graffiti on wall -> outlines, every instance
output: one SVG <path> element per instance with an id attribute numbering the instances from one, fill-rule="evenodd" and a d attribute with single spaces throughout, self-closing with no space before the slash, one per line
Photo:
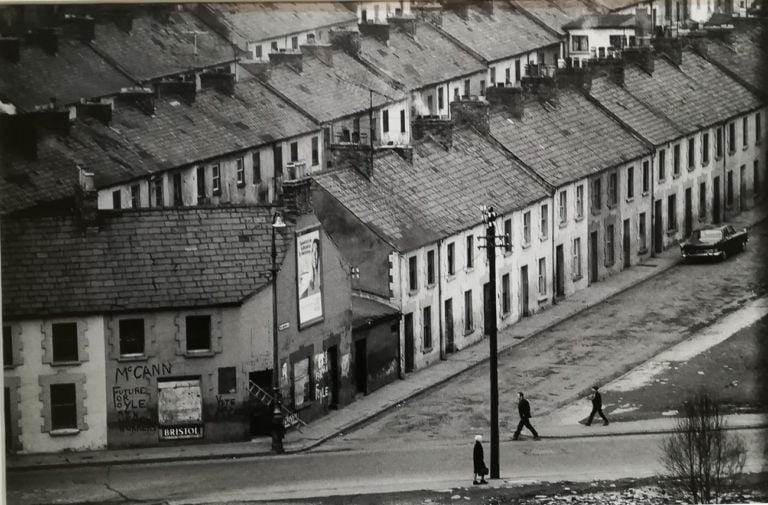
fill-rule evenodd
<path id="1" fill-rule="evenodd" d="M 172 374 L 172 363 L 168 362 L 154 364 L 142 364 L 122 365 L 115 368 L 115 383 L 111 392 L 113 407 L 117 417 L 117 426 L 119 431 L 131 433 L 140 432 L 153 432 L 157 430 L 157 417 L 155 409 L 152 403 L 152 390 L 149 384 L 149 379 Z"/>
<path id="2" fill-rule="evenodd" d="M 351 354 L 347 353 L 343 355 L 341 361 L 341 374 L 343 378 L 347 378 L 349 376 L 350 362 L 350 355 Z"/>
<path id="3" fill-rule="evenodd" d="M 327 403 L 330 395 L 328 367 L 328 360 L 326 352 L 315 354 L 314 360 L 315 362 L 314 372 L 315 370 L 315 399 L 320 401 L 324 404 Z"/>
<path id="4" fill-rule="evenodd" d="M 216 410 L 215 415 L 216 419 L 228 419 L 241 413 L 241 409 L 238 407 L 235 396 L 230 397 L 227 395 L 216 395 Z"/>
<path id="5" fill-rule="evenodd" d="M 125 382 L 136 380 L 148 379 L 160 376 L 172 374 L 172 363 L 168 362 L 163 363 L 147 365 L 127 365 L 117 367 L 115 371 L 115 383 L 119 384 L 121 379 Z"/>

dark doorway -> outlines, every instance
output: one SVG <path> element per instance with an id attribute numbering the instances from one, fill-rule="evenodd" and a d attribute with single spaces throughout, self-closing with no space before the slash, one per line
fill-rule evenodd
<path id="1" fill-rule="evenodd" d="M 489 336 L 492 327 L 493 319 L 491 312 L 492 310 L 492 303 L 495 303 L 495 298 L 491 290 L 490 282 L 484 284 L 483 288 L 484 318 L 484 334 Z"/>
<path id="2" fill-rule="evenodd" d="M 414 338 L 413 317 L 413 313 L 405 314 L 404 321 L 404 335 L 405 369 L 406 373 L 412 372 L 414 368 Z"/>
<path id="3" fill-rule="evenodd" d="M 740 210 L 744 212 L 747 208 L 747 200 L 746 177 L 746 165 L 741 165 L 740 170 L 739 188 Z"/>
<path id="4" fill-rule="evenodd" d="M 262 396 L 258 394 L 251 394 L 249 401 L 251 413 L 251 436 L 258 437 L 271 435 L 272 427 L 272 413 L 268 399 L 266 403 L 257 399 Z M 271 396 L 273 394 L 272 383 L 272 369 L 249 373 L 249 381 L 255 384 L 258 388 L 267 393 Z"/>
<path id="5" fill-rule="evenodd" d="M 630 219 L 625 219 L 623 223 L 623 265 L 625 269 L 631 266 L 631 224 Z"/>
<path id="6" fill-rule="evenodd" d="M 589 283 L 598 282 L 598 231 L 594 231 L 590 233 L 589 252 Z"/>
<path id="7" fill-rule="evenodd" d="M 563 244 L 556 246 L 556 260 L 555 269 L 556 279 L 556 297 L 560 298 L 565 296 L 564 254 L 564 253 Z"/>
<path id="8" fill-rule="evenodd" d="M 686 238 L 690 236 L 692 232 L 693 221 L 692 208 L 692 188 L 686 188 L 685 192 L 684 225 L 684 237 Z"/>
<path id="9" fill-rule="evenodd" d="M 716 176 L 713 180 L 713 223 L 720 223 L 722 218 L 721 213 L 721 205 L 720 182 L 720 177 Z"/>
<path id="10" fill-rule="evenodd" d="M 526 317 L 530 315 L 529 310 L 529 284 L 528 269 L 527 264 L 521 267 L 520 289 L 521 311 L 521 316 Z"/>
<path id="11" fill-rule="evenodd" d="M 362 338 L 355 341 L 355 380 L 357 393 L 363 394 L 367 394 L 367 342 L 365 338 Z"/>
<path id="12" fill-rule="evenodd" d="M 654 208 L 654 249 L 656 253 L 661 253 L 663 250 L 663 225 L 662 204 L 662 200 L 656 200 Z"/>
<path id="13" fill-rule="evenodd" d="M 339 400 L 339 374 L 338 351 L 338 346 L 333 345 L 327 349 L 328 365 L 328 370 L 330 381 L 330 389 L 329 408 L 338 408 Z"/>
<path id="14" fill-rule="evenodd" d="M 446 353 L 450 353 L 454 352 L 454 325 L 452 303 L 452 299 L 447 299 L 444 303 L 445 331 L 445 349 Z"/>

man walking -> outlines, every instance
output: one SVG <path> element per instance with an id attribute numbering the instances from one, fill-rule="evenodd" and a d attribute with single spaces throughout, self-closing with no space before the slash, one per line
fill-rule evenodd
<path id="1" fill-rule="evenodd" d="M 519 412 L 520 420 L 516 430 L 513 436 L 513 440 L 518 440 L 522 429 L 524 427 L 528 428 L 533 435 L 535 439 L 539 439 L 538 433 L 536 431 L 530 423 L 531 414 L 529 402 L 524 397 L 524 393 L 519 392 L 518 410 Z"/>
<path id="2" fill-rule="evenodd" d="M 609 422 L 604 414 L 602 410 L 602 401 L 601 396 L 598 390 L 598 386 L 592 386 L 593 391 L 592 400 L 592 410 L 586 423 L 586 426 L 590 426 L 595 414 L 599 414 L 602 418 L 604 422 L 603 424 L 606 426 L 610 423 Z"/>

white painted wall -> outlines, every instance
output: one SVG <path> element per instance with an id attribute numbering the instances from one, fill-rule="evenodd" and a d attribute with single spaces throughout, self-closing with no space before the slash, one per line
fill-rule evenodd
<path id="1" fill-rule="evenodd" d="M 589 185 L 587 177 L 557 188 L 554 198 L 553 206 L 554 212 L 554 227 L 555 247 L 562 244 L 564 257 L 564 279 L 565 297 L 588 286 L 588 237 L 589 221 L 588 217 L 589 209 Z M 560 196 L 563 192 L 566 196 L 566 218 L 564 222 L 560 220 Z M 577 211 L 577 187 L 582 187 L 583 197 L 581 217 Z M 574 241 L 578 237 L 581 260 L 576 267 L 574 260 Z"/>
<path id="2" fill-rule="evenodd" d="M 635 36 L 635 28 L 616 29 L 612 28 L 610 29 L 573 29 L 568 31 L 566 52 L 571 58 L 583 60 L 601 57 L 600 49 L 603 49 L 602 57 L 607 57 L 610 52 L 609 48 L 611 47 L 610 40 L 610 36 L 621 36 L 626 37 L 627 45 L 630 45 L 630 38 Z M 587 37 L 588 50 L 574 50 L 574 37 L 585 36 Z"/>
<path id="3" fill-rule="evenodd" d="M 509 69 L 510 73 L 510 83 L 518 87 L 520 84 L 519 78 L 516 78 L 516 62 L 519 62 L 520 73 L 518 77 L 522 77 L 526 75 L 526 63 L 537 64 L 557 65 L 557 60 L 560 56 L 560 49 L 559 45 L 553 45 L 537 51 L 533 51 L 512 57 L 499 60 L 490 63 L 485 80 L 486 80 L 486 87 L 492 86 L 492 73 L 491 68 L 495 69 L 495 84 L 505 84 L 506 80 L 506 70 Z"/>
<path id="4" fill-rule="evenodd" d="M 299 49 L 301 45 L 307 45 L 313 36 L 316 43 L 330 43 L 330 30 L 342 30 L 346 29 L 357 30 L 357 24 L 353 21 L 349 23 L 342 23 L 337 25 L 298 32 L 293 33 L 274 38 L 257 41 L 248 41 L 245 45 L 245 50 L 251 53 L 250 57 L 252 61 L 269 62 L 269 52 L 279 52 L 282 49 Z M 277 51 L 273 47 L 273 43 L 276 47 Z M 259 47 L 261 53 L 259 56 Z"/>
<path id="5" fill-rule="evenodd" d="M 398 15 L 407 16 L 411 15 L 411 4 L 409 0 L 398 1 L 370 2 L 368 1 L 358 2 L 356 9 L 359 24 L 363 22 L 363 11 L 365 11 L 367 22 L 375 22 L 377 23 L 386 22 L 387 18 Z"/>

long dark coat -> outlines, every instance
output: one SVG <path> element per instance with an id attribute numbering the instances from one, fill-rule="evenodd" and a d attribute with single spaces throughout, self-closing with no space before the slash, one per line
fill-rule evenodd
<path id="1" fill-rule="evenodd" d="M 473 455 L 474 471 L 475 474 L 482 474 L 485 468 L 484 457 L 484 451 L 482 445 L 480 441 L 476 441 L 474 447 Z"/>
<path id="2" fill-rule="evenodd" d="M 592 400 L 593 408 L 597 409 L 601 409 L 602 405 L 602 399 L 600 394 L 598 391 L 594 391 L 594 394 Z"/>

